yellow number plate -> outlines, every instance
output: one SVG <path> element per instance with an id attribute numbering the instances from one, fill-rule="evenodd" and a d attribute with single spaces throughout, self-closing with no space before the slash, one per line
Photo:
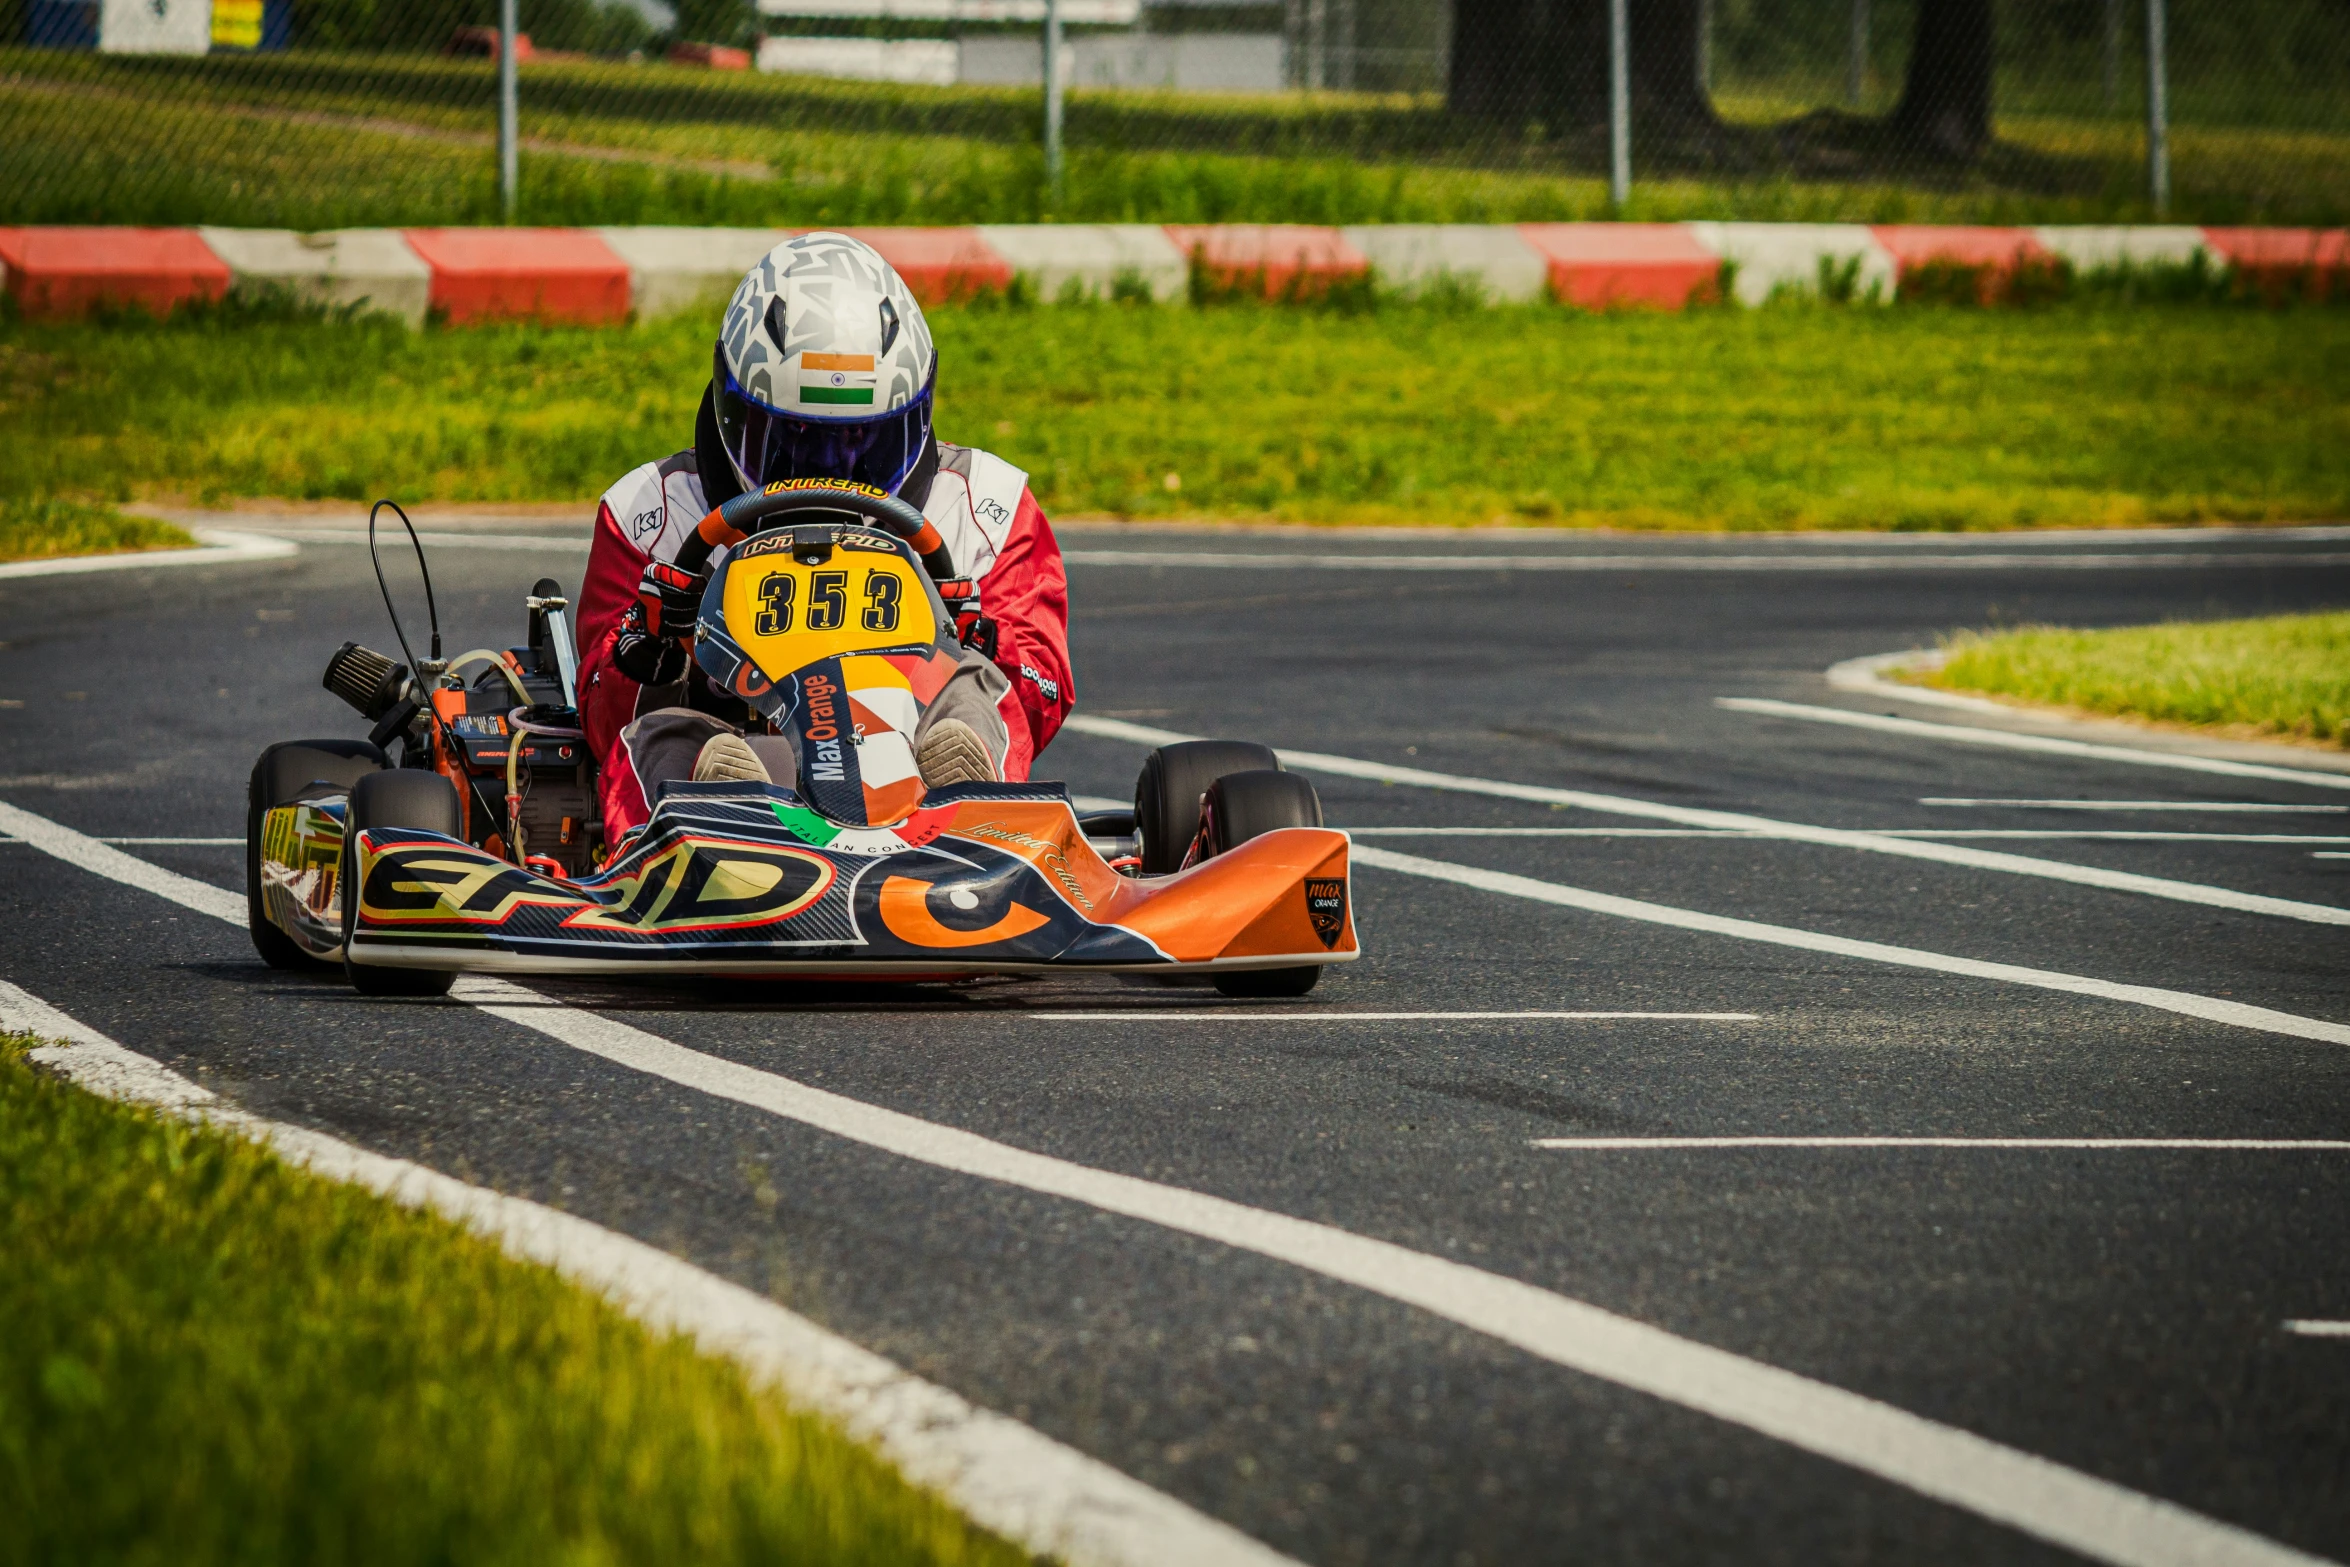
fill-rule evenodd
<path id="1" fill-rule="evenodd" d="M 723 598 L 726 626 L 738 644 L 771 679 L 779 679 L 824 658 L 933 644 L 938 631 L 923 584 L 902 558 L 838 550 L 822 565 L 805 565 L 781 553 L 739 561 L 728 571 Z"/>

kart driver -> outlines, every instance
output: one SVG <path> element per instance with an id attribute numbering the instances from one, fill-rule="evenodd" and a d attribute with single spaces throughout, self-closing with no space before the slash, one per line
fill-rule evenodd
<path id="1" fill-rule="evenodd" d="M 674 566 L 680 547 L 707 514 L 742 492 L 790 478 L 854 480 L 884 489 L 917 506 L 942 538 L 961 577 L 940 585 L 964 647 L 963 664 L 926 711 L 914 739 L 917 768 L 926 786 L 985 780 L 1022 781 L 1073 705 L 1063 558 L 1023 472 L 983 450 L 939 443 L 931 430 L 937 358 L 923 313 L 895 269 L 867 244 L 838 233 L 816 232 L 777 245 L 738 285 L 725 312 L 690 449 L 633 470 L 605 493 L 599 507 L 578 618 L 580 721 L 598 760 L 607 843 L 642 824 L 663 780 L 794 782 L 791 752 L 742 702 L 711 688 L 687 651 L 705 581 Z"/>

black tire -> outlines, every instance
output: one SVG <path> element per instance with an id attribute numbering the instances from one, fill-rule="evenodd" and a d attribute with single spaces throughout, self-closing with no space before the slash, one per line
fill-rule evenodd
<path id="1" fill-rule="evenodd" d="M 440 773 L 416 769 L 400 769 L 375 773 L 359 781 L 351 792 L 345 832 L 352 835 L 366 828 L 397 828 L 432 832 L 455 838 L 463 836 L 460 804 L 453 786 Z M 349 955 L 349 939 L 355 925 L 358 896 L 357 878 L 347 868 L 343 881 L 344 974 L 362 995 L 385 997 L 427 997 L 445 995 L 456 977 L 452 971 L 414 969 L 354 964 Z"/>
<path id="2" fill-rule="evenodd" d="M 1167 875 L 1179 869 L 1200 825 L 1201 803 L 1210 786 L 1225 774 L 1278 769 L 1278 760 L 1269 748 L 1251 743 L 1227 741 L 1188 741 L 1156 749 L 1147 756 L 1136 785 L 1136 829 L 1142 839 L 1140 872 L 1146 876 Z"/>
<path id="3" fill-rule="evenodd" d="M 1285 828 L 1322 826 L 1323 818 L 1318 796 L 1310 782 L 1299 775 L 1276 770 L 1253 770 L 1222 775 L 1207 789 L 1203 808 L 1214 853 L 1221 854 L 1264 833 Z M 1238 998 L 1278 998 L 1303 996 L 1312 990 L 1321 976 L 1323 965 L 1303 965 L 1293 967 L 1225 972 L 1214 976 L 1219 993 Z"/>
<path id="4" fill-rule="evenodd" d="M 260 837 L 266 810 L 288 803 L 317 784 L 335 790 L 347 790 L 362 777 L 389 766 L 383 751 L 366 740 L 328 739 L 279 743 L 266 749 L 257 760 L 249 779 L 245 861 L 249 934 L 257 952 L 272 969 L 293 970 L 327 967 L 267 919 L 260 892 Z"/>

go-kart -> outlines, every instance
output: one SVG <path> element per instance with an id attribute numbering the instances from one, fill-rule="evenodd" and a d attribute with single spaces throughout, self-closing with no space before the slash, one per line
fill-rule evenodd
<path id="1" fill-rule="evenodd" d="M 259 955 L 279 969 L 334 963 L 367 995 L 439 995 L 459 972 L 928 979 L 1074 969 L 1203 981 L 1233 996 L 1302 996 L 1330 964 L 1356 959 L 1345 834 L 1323 827 L 1315 790 L 1262 746 L 1211 740 L 1160 747 L 1144 761 L 1132 809 L 1079 814 L 1063 785 L 1032 782 L 924 786 L 913 763 L 920 720 L 964 655 L 938 587 L 954 566 L 921 513 L 881 489 L 801 481 L 739 496 L 705 518 L 678 563 L 708 573 L 691 651 L 711 690 L 741 699 L 779 746 L 793 783 L 662 783 L 643 827 L 607 842 L 592 754 L 580 728 L 574 639 L 559 584 L 542 579 L 527 599 L 528 645 L 444 659 L 423 549 L 410 526 L 432 622 L 429 660 L 417 660 L 393 611 L 404 664 L 348 642 L 329 661 L 323 683 L 373 723 L 367 738 L 283 742 L 264 751 L 251 774 L 247 820 L 248 924 Z"/>

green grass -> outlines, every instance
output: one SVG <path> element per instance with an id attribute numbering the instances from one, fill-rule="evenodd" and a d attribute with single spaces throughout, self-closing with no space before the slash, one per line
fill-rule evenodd
<path id="1" fill-rule="evenodd" d="M 521 134 L 544 143 L 636 152 L 667 163 L 616 163 L 525 151 L 520 217 L 546 223 L 894 224 L 1060 220 L 1370 222 L 1580 220 L 1611 215 L 1596 146 L 1461 124 L 1431 95 L 1074 93 L 1068 102 L 1068 181 L 1056 203 L 1043 177 L 1036 92 L 1001 88 L 929 88 L 697 72 L 655 64 L 544 63 L 523 70 Z M 496 221 L 491 68 L 429 56 L 308 54 L 184 61 L 0 48 L 0 222 L 214 223 L 305 228 Z M 1767 162 L 1743 178 L 1640 169 L 1629 217 L 1946 222 L 2121 221 L 2144 218 L 2139 131 L 2128 115 L 2086 111 L 2043 92 L 2014 90 L 1999 129 L 2014 151 L 2000 167 L 1954 179 L 1851 170 L 1813 178 Z M 2350 125 L 2335 94 L 2282 92 L 2261 124 L 2180 117 L 2173 136 L 2174 216 L 2189 222 L 2338 222 L 2350 214 Z M 1721 94 L 1724 117 L 1741 126 L 1774 123 L 1821 101 L 1746 83 Z M 463 145 L 392 135 L 374 121 L 475 138 Z M 764 167 L 767 179 L 675 166 L 679 161 Z"/>
<path id="2" fill-rule="evenodd" d="M 941 434 L 995 450 L 1026 469 L 1054 515 L 1696 527 L 1965 528 L 2350 516 L 2350 310 L 2101 303 L 2093 299 L 2034 309 L 1780 307 L 1588 316 L 1549 307 L 1464 308 L 1389 302 L 1365 310 L 1118 306 L 940 308 L 931 317 L 942 355 Z M 0 493 L 222 501 L 235 497 L 587 502 L 629 467 L 685 445 L 708 364 L 710 321 L 694 317 L 618 330 L 507 328 L 412 333 L 382 320 L 0 325 Z"/>
<path id="3" fill-rule="evenodd" d="M 0 1562 L 231 1564 L 817 1562 L 991 1564 L 1026 1560 L 813 1419 L 789 1411 L 677 1337 L 653 1337 L 599 1300 L 443 1221 L 290 1168 L 254 1144 L 107 1102 L 32 1071 L 17 1035 L 0 1043 L 0 1432 Z"/>
<path id="4" fill-rule="evenodd" d="M 62 556 L 87 555 L 191 546 L 196 542 L 184 529 L 152 519 L 127 516 L 107 505 L 48 496 L 11 498 L 0 494 L 0 562 Z"/>
<path id="5" fill-rule="evenodd" d="M 1923 683 L 2096 713 L 2350 745 L 2350 612 L 2331 613 L 2089 631 L 2034 627 L 1989 634 L 1962 634 L 1950 640 L 1948 664 L 1923 677 Z"/>

